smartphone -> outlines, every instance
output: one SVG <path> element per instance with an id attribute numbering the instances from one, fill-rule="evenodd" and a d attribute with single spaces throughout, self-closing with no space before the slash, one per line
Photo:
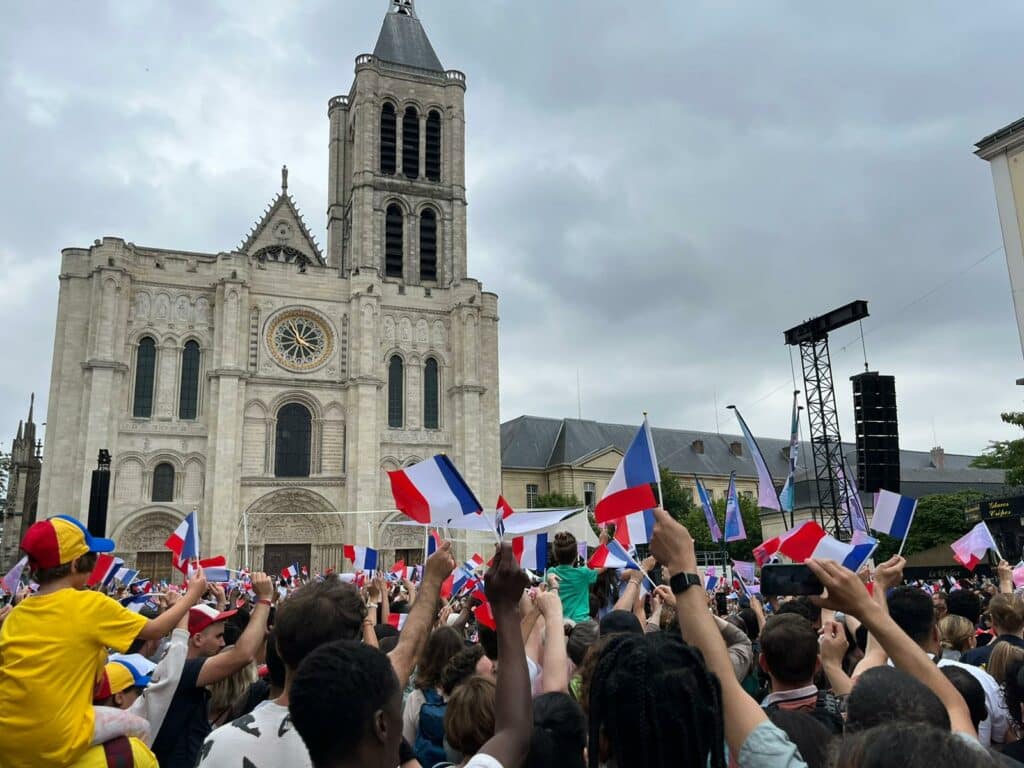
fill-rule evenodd
<path id="1" fill-rule="evenodd" d="M 823 586 L 817 577 L 805 564 L 773 564 L 763 566 L 761 570 L 761 592 L 766 595 L 779 596 L 820 595 L 823 591 Z"/>

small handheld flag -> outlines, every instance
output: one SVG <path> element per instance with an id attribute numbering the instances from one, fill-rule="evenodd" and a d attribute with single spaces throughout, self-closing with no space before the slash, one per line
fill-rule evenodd
<path id="1" fill-rule="evenodd" d="M 482 512 L 482 506 L 448 457 L 442 453 L 431 458 L 406 468 L 388 472 L 396 507 L 410 518 L 423 524 L 445 525 L 449 521 L 464 515 Z"/>
<path id="2" fill-rule="evenodd" d="M 626 568 L 639 570 L 637 565 L 618 541 L 613 539 L 607 543 L 598 547 L 588 562 L 589 568 L 606 568 L 617 569 Z"/>
<path id="3" fill-rule="evenodd" d="M 595 519 L 598 524 L 608 523 L 631 514 L 653 508 L 658 504 L 651 487 L 661 481 L 649 425 L 645 416 L 643 424 L 625 453 L 602 497 L 598 502 L 594 511 Z"/>
<path id="4" fill-rule="evenodd" d="M 881 489 L 875 496 L 874 513 L 871 522 L 871 529 L 879 533 L 883 533 L 902 540 L 900 549 L 901 553 L 916 511 L 917 500 Z"/>
<path id="5" fill-rule="evenodd" d="M 352 561 L 354 566 L 355 570 L 369 571 L 373 571 L 377 570 L 379 560 L 377 550 L 371 548 L 347 545 L 343 547 L 343 556 Z"/>
<path id="6" fill-rule="evenodd" d="M 513 538 L 512 545 L 514 555 L 522 568 L 541 573 L 545 571 L 547 564 L 548 533 L 542 533 Z"/>
<path id="7" fill-rule="evenodd" d="M 165 546 L 175 554 L 178 561 L 182 562 L 199 557 L 199 538 L 198 525 L 195 511 L 193 511 L 181 522 L 166 541 Z"/>
<path id="8" fill-rule="evenodd" d="M 965 535 L 950 545 L 954 553 L 954 559 L 970 571 L 972 572 L 990 548 L 997 556 L 1001 558 L 997 545 L 986 523 L 983 521 L 978 523 Z"/>
<path id="9" fill-rule="evenodd" d="M 21 577 L 24 569 L 28 562 L 28 557 L 24 556 L 19 560 L 3 578 L 0 583 L 5 591 L 9 594 L 15 594 L 20 584 Z"/>

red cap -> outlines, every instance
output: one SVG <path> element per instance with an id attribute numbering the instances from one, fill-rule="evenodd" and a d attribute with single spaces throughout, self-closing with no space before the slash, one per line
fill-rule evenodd
<path id="1" fill-rule="evenodd" d="M 188 627 L 190 635 L 198 634 L 212 624 L 226 620 L 237 613 L 237 610 L 231 610 L 222 612 L 218 612 L 216 608 L 205 604 L 200 604 L 190 608 Z"/>

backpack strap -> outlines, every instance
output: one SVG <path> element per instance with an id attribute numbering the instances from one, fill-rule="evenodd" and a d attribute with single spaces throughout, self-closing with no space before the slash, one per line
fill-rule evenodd
<path id="1" fill-rule="evenodd" d="M 103 743 L 103 747 L 108 768 L 134 768 L 134 760 L 131 743 L 127 737 L 122 736 Z"/>

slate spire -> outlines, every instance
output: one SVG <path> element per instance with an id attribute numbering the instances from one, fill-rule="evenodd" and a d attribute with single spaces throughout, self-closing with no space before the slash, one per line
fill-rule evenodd
<path id="1" fill-rule="evenodd" d="M 442 73 L 444 70 L 416 14 L 414 0 L 392 0 L 390 9 L 385 18 L 373 54 L 378 60 Z"/>

